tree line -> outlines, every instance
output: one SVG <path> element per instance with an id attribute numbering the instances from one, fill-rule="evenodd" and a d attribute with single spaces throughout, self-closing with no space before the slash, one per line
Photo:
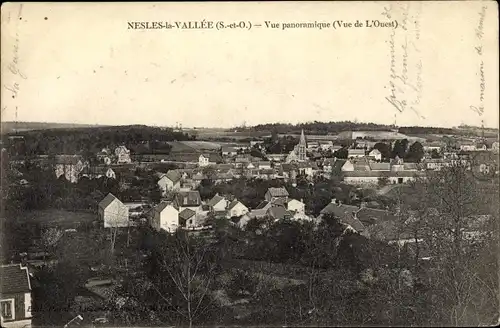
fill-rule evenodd
<path id="1" fill-rule="evenodd" d="M 130 149 L 132 153 L 148 153 L 169 154 L 171 147 L 165 142 L 176 141 L 195 140 L 195 137 L 182 132 L 177 132 L 169 128 L 161 128 L 138 125 L 130 126 L 98 127 L 67 129 L 52 129 L 27 131 L 22 133 L 23 140 L 15 139 L 11 140 L 7 138 L 5 141 L 8 149 L 11 155 L 24 156 L 49 155 L 52 154 L 78 154 L 82 155 L 95 154 L 105 148 L 109 148 L 112 152 L 116 146 L 124 145 Z M 7 136 L 16 136 L 14 132 Z"/>

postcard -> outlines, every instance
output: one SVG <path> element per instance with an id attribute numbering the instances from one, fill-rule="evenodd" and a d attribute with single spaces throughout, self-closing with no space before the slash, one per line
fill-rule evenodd
<path id="1" fill-rule="evenodd" d="M 1 164 L 0 303 L 2 327 L 53 326 L 375 326 L 469 326 L 498 324 L 499 121 L 498 4 L 492 1 L 267 1 L 253 2 L 2 3 L 1 11 Z"/>

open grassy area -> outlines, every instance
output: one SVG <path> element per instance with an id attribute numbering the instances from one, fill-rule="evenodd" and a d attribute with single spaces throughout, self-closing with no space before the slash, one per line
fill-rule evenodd
<path id="1" fill-rule="evenodd" d="M 42 224 L 50 226 L 57 226 L 62 228 L 71 227 L 81 224 L 87 224 L 98 219 L 96 214 L 88 212 L 75 212 L 63 210 L 51 209 L 46 210 L 41 210 L 25 212 L 19 215 L 17 219 L 19 223 L 23 223 L 27 224 L 32 223 L 37 224 Z"/>

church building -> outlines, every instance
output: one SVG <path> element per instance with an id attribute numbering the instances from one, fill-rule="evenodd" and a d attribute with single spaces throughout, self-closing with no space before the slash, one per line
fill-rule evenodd
<path id="1" fill-rule="evenodd" d="M 286 160 L 287 163 L 296 162 L 303 162 L 307 161 L 307 157 L 306 152 L 307 146 L 306 139 L 304 133 L 302 129 L 299 143 L 297 144 L 287 157 Z"/>

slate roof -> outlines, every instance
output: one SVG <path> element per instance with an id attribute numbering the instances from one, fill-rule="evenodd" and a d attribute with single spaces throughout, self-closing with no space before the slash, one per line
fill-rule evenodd
<path id="1" fill-rule="evenodd" d="M 257 210 L 261 209 L 265 209 L 267 210 L 271 205 L 271 203 L 267 201 L 262 201 L 256 208 Z"/>
<path id="2" fill-rule="evenodd" d="M 227 210 L 231 210 L 233 208 L 239 203 L 242 203 L 236 199 L 234 200 L 228 205 Z M 245 206 L 244 204 L 241 205 Z"/>
<path id="3" fill-rule="evenodd" d="M 166 174 L 165 176 L 175 184 L 176 183 L 181 180 L 182 176 L 180 172 L 176 170 L 169 170 Z"/>
<path id="4" fill-rule="evenodd" d="M 380 171 L 390 171 L 390 163 L 377 163 L 371 162 L 373 163 L 369 163 L 369 165 L 371 170 Z"/>
<path id="5" fill-rule="evenodd" d="M 289 196 L 289 195 L 288 191 L 284 188 L 272 188 L 272 187 L 268 189 L 268 191 L 272 197 L 284 197 Z"/>
<path id="6" fill-rule="evenodd" d="M 101 208 L 105 209 L 107 207 L 116 199 L 117 199 L 113 194 L 109 193 L 108 194 L 104 199 L 102 199 L 98 206 Z"/>
<path id="7" fill-rule="evenodd" d="M 9 265 L 4 265 L 0 266 L 0 275 L 1 279 L 0 290 L 0 294 L 11 294 L 29 292 L 31 291 L 31 287 L 29 277 L 28 269 L 23 267 L 19 264 L 11 264 Z"/>
<path id="8" fill-rule="evenodd" d="M 189 191 L 185 192 L 182 192 L 178 193 L 176 198 L 178 207 L 179 206 L 197 206 L 201 205 L 201 199 L 200 195 L 198 191 Z"/>
<path id="9" fill-rule="evenodd" d="M 179 218 L 184 219 L 182 220 L 187 220 L 195 216 L 196 212 L 190 209 L 187 208 L 183 210 L 179 213 Z"/>
<path id="10" fill-rule="evenodd" d="M 354 171 L 362 172 L 363 171 L 369 171 L 370 169 L 369 165 L 367 165 L 364 163 L 353 163 Z"/>
<path id="11" fill-rule="evenodd" d="M 220 201 L 224 199 L 224 197 L 217 195 L 216 195 L 206 204 L 212 207 L 219 203 Z"/>
<path id="12" fill-rule="evenodd" d="M 350 215 L 348 215 L 341 217 L 340 220 L 341 223 L 346 224 L 350 226 L 358 232 L 362 233 L 365 229 L 365 227 L 360 220 Z"/>
<path id="13" fill-rule="evenodd" d="M 286 207 L 286 203 L 287 204 L 283 198 L 279 198 L 275 200 L 274 200 L 271 202 L 273 206 L 279 206 Z"/>
<path id="14" fill-rule="evenodd" d="M 418 171 L 362 171 L 343 171 L 344 177 L 380 177 L 384 176 L 391 177 L 409 177 L 422 176 L 426 175 L 422 172 Z"/>
<path id="15" fill-rule="evenodd" d="M 348 156 L 355 155 L 365 155 L 365 150 L 363 149 L 348 149 Z"/>
<path id="16" fill-rule="evenodd" d="M 168 206 L 172 204 L 169 202 L 163 201 L 158 205 L 156 206 L 155 210 L 159 213 L 160 213 Z"/>
<path id="17" fill-rule="evenodd" d="M 292 214 L 287 210 L 283 207 L 279 206 L 274 206 L 270 208 L 269 208 L 267 212 L 268 215 L 277 220 L 281 220 L 288 217 L 289 218 L 293 217 L 292 216 Z"/>
<path id="18" fill-rule="evenodd" d="M 365 229 L 363 222 L 360 217 L 360 212 L 366 209 L 364 208 L 360 208 L 356 206 L 348 205 L 341 205 L 330 203 L 322 210 L 321 210 L 320 214 L 332 214 L 339 218 L 340 223 L 346 224 L 350 226 L 354 229 L 359 232 L 363 232 Z"/>
<path id="19" fill-rule="evenodd" d="M 360 207 L 349 205 L 345 205 L 343 204 L 341 205 L 333 203 L 329 203 L 327 206 L 320 211 L 320 214 L 332 214 L 336 216 L 341 217 L 349 213 L 355 212 L 360 209 L 358 208 Z"/>
<path id="20" fill-rule="evenodd" d="M 253 218 L 261 218 L 266 216 L 267 214 L 267 209 L 256 209 L 247 213 L 248 217 L 252 219 Z"/>

